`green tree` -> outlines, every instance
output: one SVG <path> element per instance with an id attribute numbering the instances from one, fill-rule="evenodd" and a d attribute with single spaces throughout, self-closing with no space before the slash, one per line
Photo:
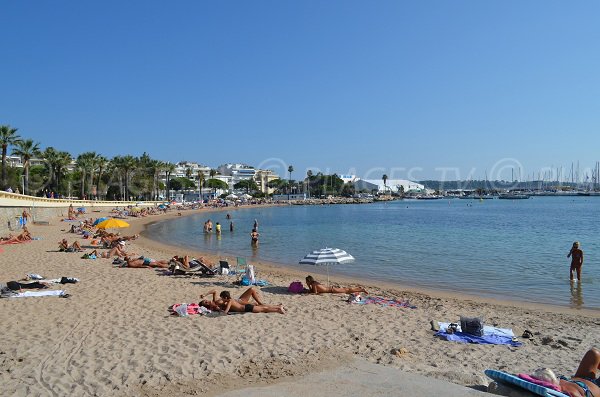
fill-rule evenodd
<path id="1" fill-rule="evenodd" d="M 234 183 L 234 188 L 237 189 L 246 189 L 246 193 L 248 193 L 251 191 L 256 191 L 259 189 L 258 186 L 255 181 L 251 179 L 246 179 L 248 180 L 242 180 L 235 184 Z"/>
<path id="2" fill-rule="evenodd" d="M 387 190 L 387 186 L 386 183 L 388 179 L 388 176 L 385 174 L 383 174 L 382 178 L 384 185 L 384 194 Z"/>
<path id="3" fill-rule="evenodd" d="M 79 155 L 76 160 L 76 168 L 80 174 L 80 196 L 83 200 L 83 198 L 89 190 L 86 190 L 86 178 L 90 176 L 93 172 L 95 164 L 96 152 L 86 152 Z"/>
<path id="4" fill-rule="evenodd" d="M 213 179 L 208 179 L 207 184 L 206 182 L 207 187 L 211 188 L 214 190 L 214 194 L 216 197 L 216 191 L 219 189 L 224 190 L 228 189 L 228 185 L 224 181 L 217 179 L 211 178 Z"/>
<path id="5" fill-rule="evenodd" d="M 310 197 L 310 189 L 311 179 L 313 176 L 313 171 L 309 169 L 307 172 L 307 176 L 306 181 L 307 188 L 309 199 Z"/>
<path id="6" fill-rule="evenodd" d="M 24 173 L 24 194 L 29 194 L 29 173 L 30 161 L 32 157 L 41 155 L 39 147 L 39 143 L 36 143 L 31 139 L 17 141 L 12 153 L 14 155 L 20 156 L 23 163 Z"/>
<path id="7" fill-rule="evenodd" d="M 202 170 L 198 170 L 197 174 L 198 190 L 199 190 L 200 200 L 202 197 L 202 187 L 204 187 L 205 180 L 205 176 Z"/>
<path id="8" fill-rule="evenodd" d="M 0 128 L 0 144 L 2 148 L 2 158 L 1 187 L 3 191 L 7 188 L 6 181 L 7 172 L 6 163 L 7 150 L 10 145 L 15 145 L 20 140 L 20 136 L 15 133 L 19 130 L 16 128 L 12 128 L 8 125 L 2 125 Z"/>
<path id="9" fill-rule="evenodd" d="M 136 158 L 131 155 L 127 155 L 123 157 L 122 167 L 124 173 L 125 185 L 125 199 L 126 201 L 130 200 L 131 190 L 130 192 L 131 178 L 133 172 L 137 166 L 137 162 Z"/>
<path id="10" fill-rule="evenodd" d="M 190 189 L 195 187 L 195 183 L 191 180 L 185 177 L 175 177 L 170 180 L 170 188 L 177 191 L 183 190 Z"/>
<path id="11" fill-rule="evenodd" d="M 291 176 L 294 169 L 293 165 L 289 165 L 288 168 L 289 177 L 288 181 L 288 202 L 290 198 L 290 196 L 291 187 L 292 183 Z"/>
<path id="12" fill-rule="evenodd" d="M 171 199 L 169 185 L 170 187 L 170 177 L 175 170 L 176 168 L 175 164 L 168 162 L 165 165 L 164 170 L 166 174 L 167 190 L 167 199 L 169 200 Z"/>

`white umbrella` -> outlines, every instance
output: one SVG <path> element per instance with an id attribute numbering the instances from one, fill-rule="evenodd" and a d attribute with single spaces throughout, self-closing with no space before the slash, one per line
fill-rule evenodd
<path id="1" fill-rule="evenodd" d="M 354 257 L 343 250 L 335 248 L 326 248 L 322 249 L 316 250 L 306 255 L 303 259 L 299 261 L 299 264 L 322 265 L 327 265 L 327 281 L 329 285 L 329 272 L 328 268 L 329 264 L 336 264 L 347 263 L 353 261 Z"/>
<path id="2" fill-rule="evenodd" d="M 247 199 L 253 198 L 254 197 L 248 194 L 244 194 L 240 197 Z"/>
<path id="3" fill-rule="evenodd" d="M 238 197 L 238 196 L 234 194 L 230 194 L 226 196 L 226 198 L 231 199 L 237 199 Z"/>

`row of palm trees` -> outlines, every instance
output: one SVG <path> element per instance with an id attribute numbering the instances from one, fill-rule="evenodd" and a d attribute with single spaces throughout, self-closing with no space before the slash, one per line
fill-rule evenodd
<path id="1" fill-rule="evenodd" d="M 22 162 L 24 194 L 41 194 L 45 191 L 62 196 L 78 195 L 82 198 L 113 199 L 127 200 L 140 198 L 147 199 L 158 199 L 162 190 L 168 190 L 161 180 L 161 175 L 166 175 L 166 185 L 170 187 L 172 177 L 177 165 L 153 159 L 146 153 L 138 157 L 130 155 L 118 156 L 109 159 L 95 152 L 84 152 L 73 158 L 70 153 L 49 147 L 41 151 L 39 144 L 30 139 L 23 139 L 18 134 L 18 129 L 3 124 L 0 128 L 0 144 L 2 148 L 2 165 L 0 186 L 3 190 L 16 185 L 14 179 L 9 183 L 8 166 L 6 162 L 9 148 L 13 149 L 11 154 L 20 157 Z M 216 169 L 210 171 L 210 179 L 206 182 L 204 173 L 199 170 L 195 176 L 189 168 L 186 175 L 189 180 L 195 180 L 199 188 L 206 185 L 210 187 L 221 186 L 216 179 L 212 179 L 217 173 Z M 34 158 L 43 160 L 43 166 L 31 166 L 31 162 Z M 30 190 L 30 170 L 35 174 L 35 186 Z M 71 167 L 75 159 L 75 168 Z"/>

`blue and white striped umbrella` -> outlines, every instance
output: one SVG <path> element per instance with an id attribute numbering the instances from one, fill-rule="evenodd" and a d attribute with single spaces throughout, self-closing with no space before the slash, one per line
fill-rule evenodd
<path id="1" fill-rule="evenodd" d="M 320 265 L 325 264 L 327 265 L 332 264 L 346 263 L 354 260 L 354 257 L 343 250 L 335 248 L 323 248 L 325 249 L 316 250 L 305 256 L 299 263 L 300 264 Z"/>
<path id="2" fill-rule="evenodd" d="M 323 248 L 325 249 L 316 250 L 305 256 L 299 263 L 300 264 L 320 265 L 325 264 L 327 269 L 327 283 L 329 286 L 329 264 L 338 264 L 350 262 L 354 260 L 354 257 L 343 250 L 335 248 Z"/>

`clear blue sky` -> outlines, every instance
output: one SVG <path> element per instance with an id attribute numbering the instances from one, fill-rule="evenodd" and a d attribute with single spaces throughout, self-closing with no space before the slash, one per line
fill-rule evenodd
<path id="1" fill-rule="evenodd" d="M 600 157 L 600 2 L 596 1 L 273 1 L 114 1 L 4 2 L 2 7 L 0 123 L 19 128 L 21 135 L 75 154 L 92 149 L 107 156 L 148 152 L 152 157 L 170 161 L 189 160 L 215 166 L 229 161 L 276 167 L 294 165 L 296 178 L 308 168 L 380 178 L 385 171 L 390 177 L 440 178 L 439 167 L 458 167 L 459 177 L 510 176 L 511 157 L 523 166 L 523 174 L 537 172 L 542 167 L 570 167 L 572 160 L 590 168 Z M 423 168 L 407 175 L 411 167 Z"/>

